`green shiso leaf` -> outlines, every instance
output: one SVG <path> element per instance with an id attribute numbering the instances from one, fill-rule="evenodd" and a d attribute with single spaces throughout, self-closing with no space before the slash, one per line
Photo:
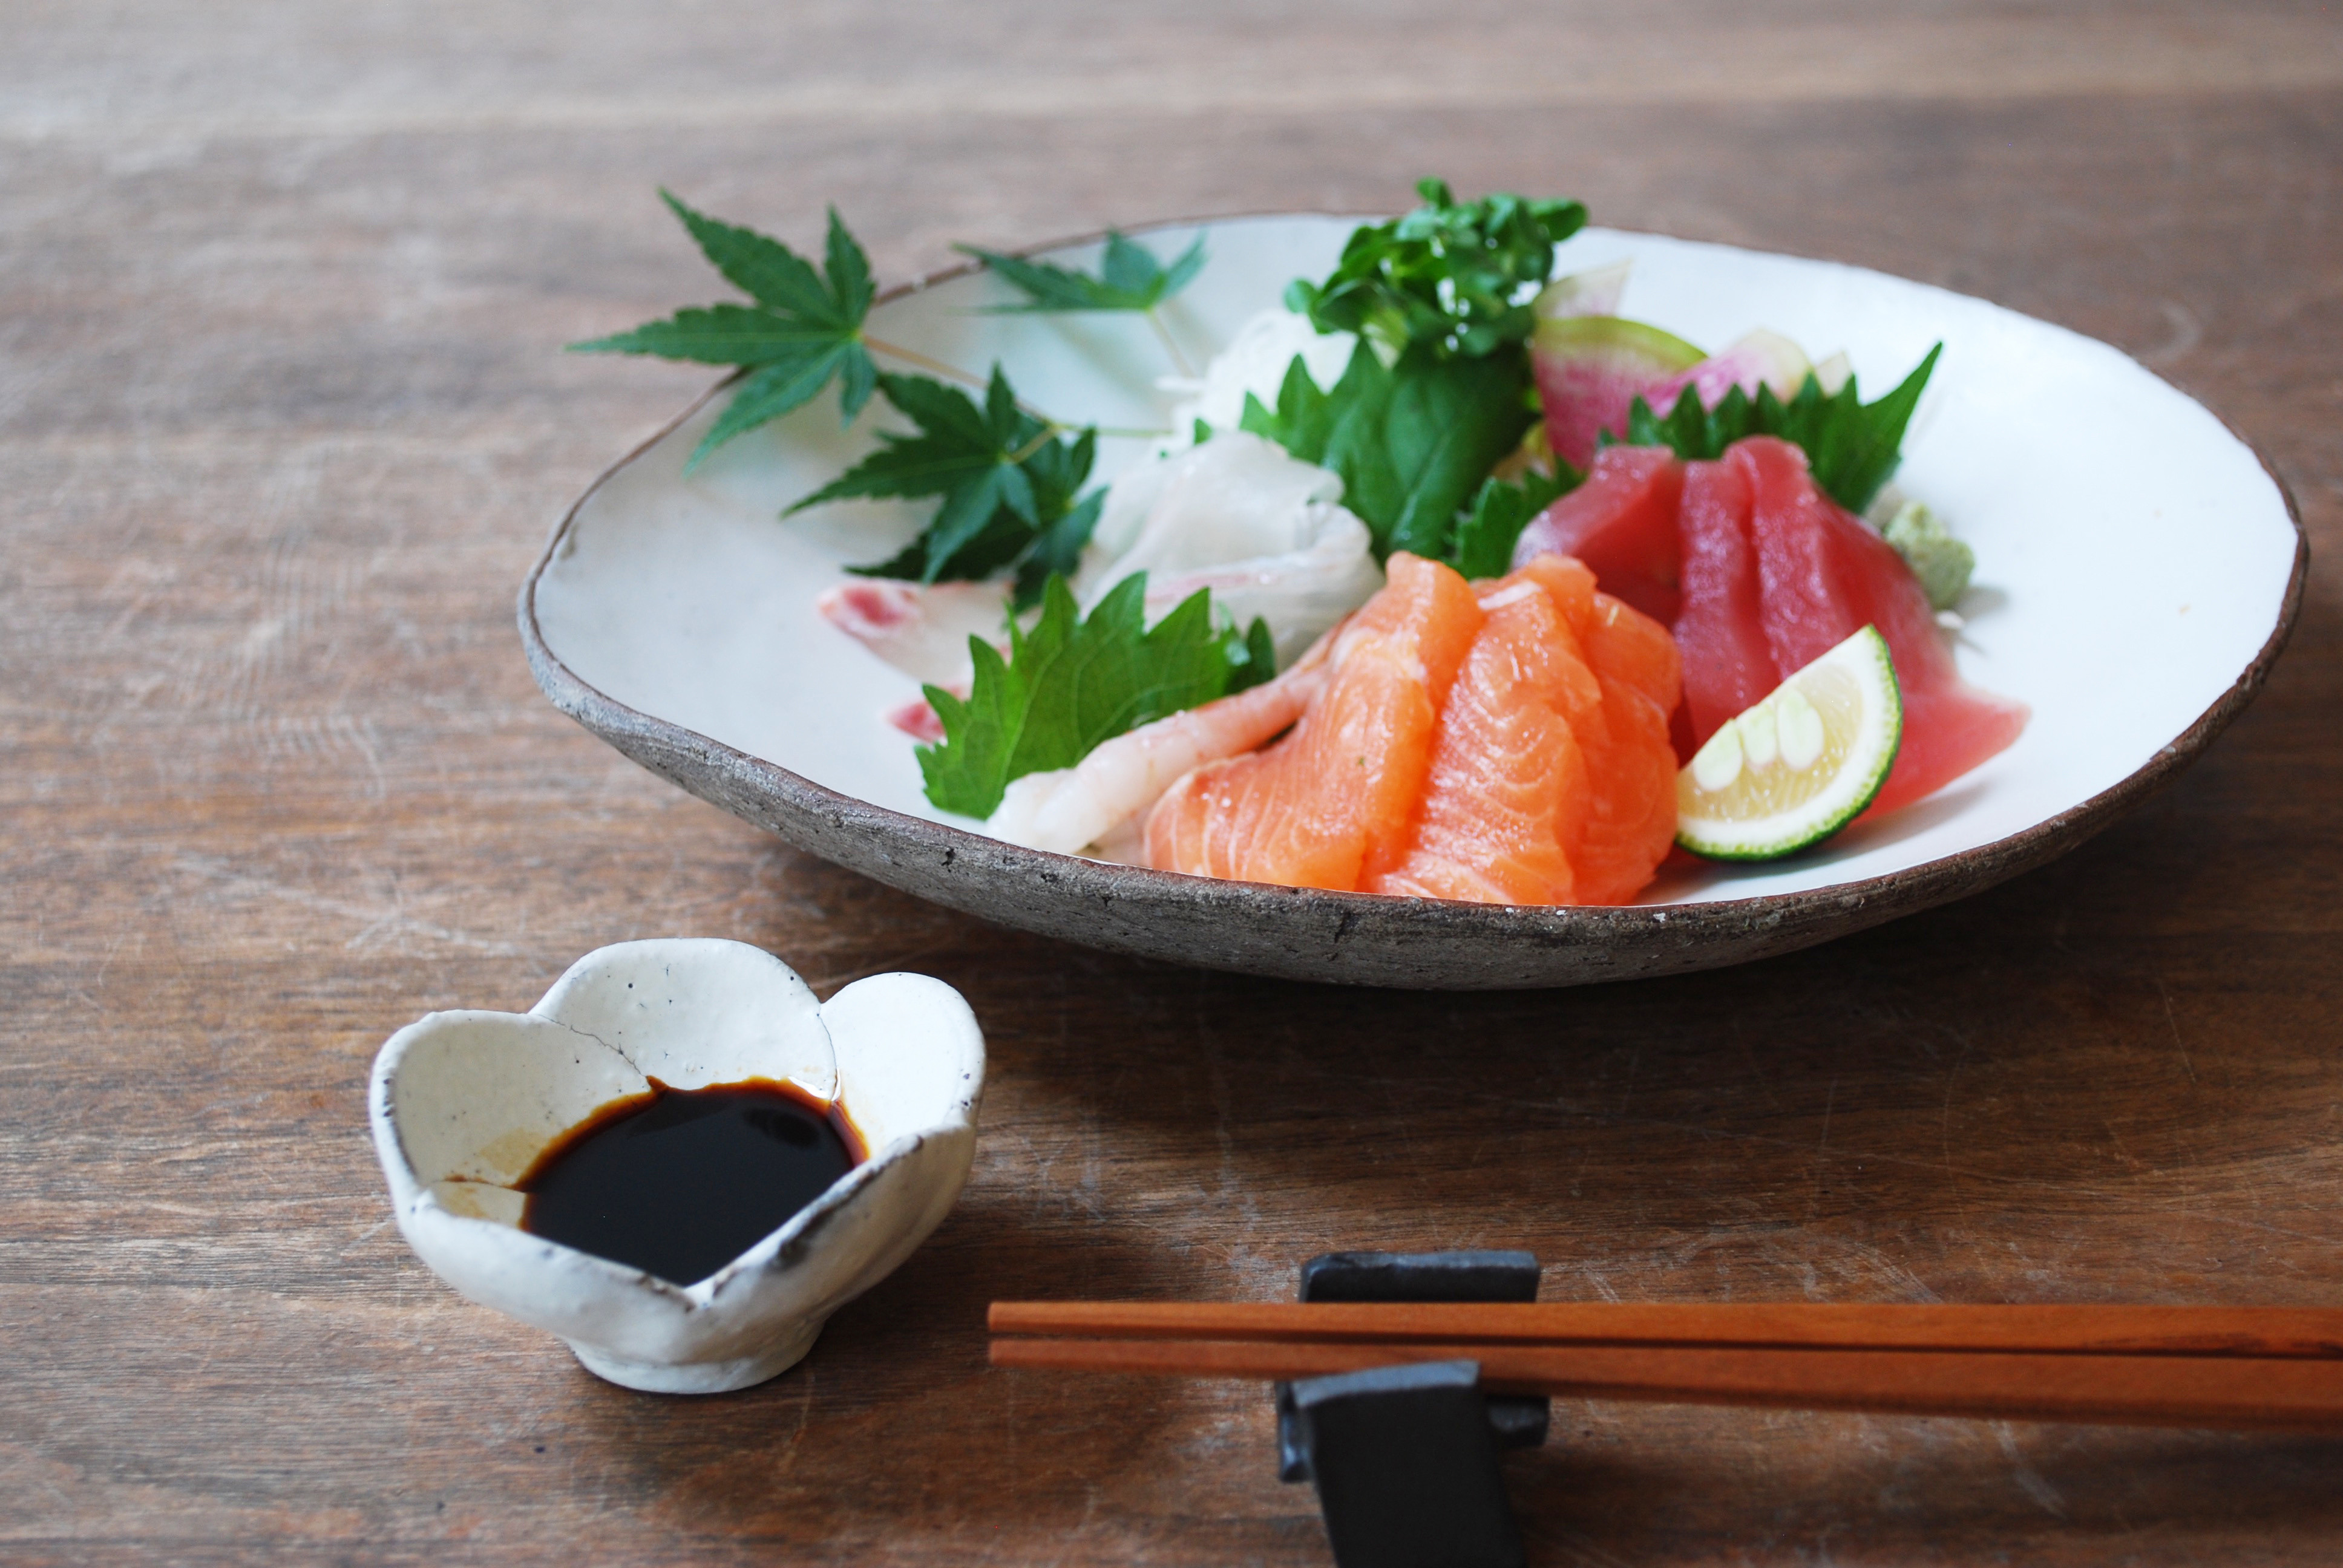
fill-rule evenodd
<path id="1" fill-rule="evenodd" d="M 1368 524 L 1379 558 L 1401 549 L 1436 559 L 1449 555 L 1460 511 L 1497 463 L 1513 451 L 1535 417 L 1525 397 L 1530 382 L 1527 356 L 1520 353 L 1472 357 L 1442 355 L 1433 343 L 1418 344 L 1388 366 L 1363 338 L 1332 389 L 1319 389 L 1298 356 L 1291 362 L 1273 410 L 1249 396 L 1240 427 L 1279 443 L 1297 458 L 1330 468 L 1344 481 L 1343 504 Z"/>
<path id="2" fill-rule="evenodd" d="M 1751 435 L 1775 436 L 1805 449 L 1816 483 L 1847 509 L 1859 513 L 1866 508 L 1900 462 L 1900 445 L 1913 412 L 1943 349 L 1939 342 L 1892 392 L 1873 404 L 1862 404 L 1853 375 L 1835 394 L 1825 395 L 1812 373 L 1786 404 L 1763 385 L 1754 400 L 1736 386 L 1712 409 L 1704 408 L 1695 388 L 1686 386 L 1666 415 L 1655 414 L 1640 396 L 1631 405 L 1624 444 L 1669 447 L 1685 460 L 1715 459 L 1736 440 Z"/>
<path id="3" fill-rule="evenodd" d="M 1513 550 L 1525 526 L 1552 502 L 1576 487 L 1583 477 L 1556 457 L 1557 472 L 1552 476 L 1531 470 L 1519 487 L 1493 477 L 1484 482 L 1471 508 L 1458 525 L 1448 562 L 1470 580 L 1500 577 L 1511 571 Z"/>
<path id="4" fill-rule="evenodd" d="M 998 809 L 1009 782 L 1026 774 L 1071 767 L 1099 743 L 1158 719 L 1195 707 L 1264 678 L 1274 669 L 1267 627 L 1256 619 L 1249 634 L 1215 627 L 1208 591 L 1197 591 L 1151 629 L 1144 626 L 1145 573 L 1121 581 L 1084 619 L 1063 577 L 1051 575 L 1041 591 L 1041 616 L 1029 632 L 1011 625 L 1009 658 L 980 638 L 970 639 L 975 676 L 967 699 L 931 685 L 924 692 L 943 724 L 945 740 L 918 751 L 927 797 L 940 809 L 981 819 Z"/>

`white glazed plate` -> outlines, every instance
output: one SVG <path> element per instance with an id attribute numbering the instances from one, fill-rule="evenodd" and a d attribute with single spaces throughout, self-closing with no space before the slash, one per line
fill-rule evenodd
<path id="1" fill-rule="evenodd" d="M 2290 501 L 2251 449 L 2205 409 L 2110 347 L 1971 297 L 1842 265 L 1594 228 L 1562 246 L 1561 271 L 1634 260 L 1624 311 L 1715 349 L 1760 326 L 1788 334 L 1818 357 L 1844 347 L 1870 397 L 1884 394 L 1939 339 L 1946 349 L 1910 431 L 1896 483 L 1945 516 L 1979 559 L 1957 657 L 1970 681 L 2030 703 L 2033 721 L 2013 748 L 1930 799 L 1782 862 L 1666 869 L 1641 903 L 1623 910 L 1505 908 L 1262 887 L 1111 865 L 1010 846 L 925 802 L 911 743 L 880 717 L 918 695 L 915 684 L 815 616 L 813 600 L 850 565 L 885 558 L 919 528 L 915 506 L 855 502 L 777 518 L 874 445 L 875 414 L 843 432 L 830 396 L 728 445 L 687 478 L 682 465 L 723 403 L 712 396 L 598 479 L 559 525 L 520 595 L 520 626 L 534 673 L 555 704 L 651 770 L 832 860 L 954 908 L 1077 942 L 1212 967 L 1334 982 L 1468 989 L 1571 984 L 1714 967 L 1795 949 L 1975 891 L 2075 847 L 2195 756 L 2258 689 L 2295 618 L 2307 554 Z M 1164 423 L 1166 353 L 1142 318 L 1116 316 L 978 315 L 970 308 L 1014 297 L 995 277 L 965 268 L 895 293 L 871 312 L 871 334 L 977 372 L 1000 360 L 1028 403 L 1063 417 L 1138 428 Z M 1165 310 L 1170 327 L 1199 364 L 1298 275 L 1323 276 L 1357 219 L 1299 214 L 1206 223 L 1208 266 Z M 1145 449 L 1139 438 L 1104 438 L 1095 478 L 1108 481 Z M 1141 236 L 1167 259 L 1201 229 L 1174 224 Z M 1068 264 L 1095 265 L 1095 240 L 1039 253 Z"/>

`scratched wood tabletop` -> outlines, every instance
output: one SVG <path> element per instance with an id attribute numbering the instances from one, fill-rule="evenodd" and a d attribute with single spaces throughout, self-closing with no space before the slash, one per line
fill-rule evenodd
<path id="1" fill-rule="evenodd" d="M 988 1371 L 980 1322 L 993 1297 L 1281 1298 L 1325 1248 L 1529 1247 L 1549 1299 L 2333 1302 L 2343 1270 L 2343 734 L 2342 24 L 2327 5 L 1446 4 L 927 6 L 893 0 L 679 5 L 17 3 L 0 15 L 0 1560 L 1324 1563 L 1311 1492 L 1277 1484 L 1261 1388 Z M 1435 171 L 1460 187 L 1581 196 L 1603 223 L 1846 260 L 1976 294 L 2120 345 L 2258 445 L 2299 500 L 2314 558 L 2299 628 L 2262 698 L 2179 782 L 2069 858 L 1968 901 L 1784 960 L 1692 978 L 1542 995 L 1392 995 L 1273 983 L 1118 959 L 996 930 L 826 867 L 643 774 L 550 709 L 523 667 L 512 594 L 558 510 L 709 380 L 688 367 L 562 357 L 557 347 L 715 292 L 653 188 L 806 242 L 835 201 L 892 281 L 944 265 L 952 239 L 1004 246 L 1170 215 L 1390 205 Z M 907 967 L 960 987 L 986 1027 L 993 1065 L 974 1174 L 954 1216 L 784 1378 L 722 1399 L 659 1399 L 597 1382 L 555 1341 L 456 1298 L 402 1244 L 365 1132 L 367 1064 L 389 1031 L 435 1007 L 522 1008 L 591 947 L 670 933 L 739 938 L 783 956 L 820 989 Z M 2343 1519 L 2343 1443 L 2310 1439 L 1563 1403 L 1552 1444 L 1505 1464 L 1538 1563 L 2330 1562 Z"/>

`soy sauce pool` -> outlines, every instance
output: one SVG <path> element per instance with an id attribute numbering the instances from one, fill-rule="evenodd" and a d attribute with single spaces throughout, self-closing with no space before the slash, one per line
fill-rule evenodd
<path id="1" fill-rule="evenodd" d="M 651 1079 L 651 1091 L 608 1105 L 548 1147 L 515 1185 L 528 1195 L 521 1224 L 529 1232 L 685 1285 L 710 1276 L 808 1205 L 866 1157 L 861 1141 L 840 1108 L 779 1081 L 759 1080 L 677 1091 Z"/>

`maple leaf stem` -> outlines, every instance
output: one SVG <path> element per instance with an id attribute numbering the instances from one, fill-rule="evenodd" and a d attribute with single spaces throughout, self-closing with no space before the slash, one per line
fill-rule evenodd
<path id="1" fill-rule="evenodd" d="M 989 384 L 985 379 L 920 353 L 865 335 L 860 338 L 866 349 L 903 360 L 980 391 L 985 390 Z M 1018 398 L 1014 404 L 1020 410 L 1057 430 L 1072 428 Z"/>
<path id="2" fill-rule="evenodd" d="M 1027 413 L 1043 420 L 1045 428 L 1030 441 L 1004 459 L 1011 465 L 1021 463 L 1053 439 L 1065 435 L 1078 435 L 1084 428 L 1098 436 L 1140 439 L 1167 437 L 1172 433 L 1168 429 L 1117 427 L 1074 427 L 1047 418 L 1028 409 Z"/>
<path id="3" fill-rule="evenodd" d="M 1144 314 L 1172 358 L 1179 374 L 1183 377 L 1192 377 L 1195 375 L 1193 367 L 1171 333 L 1156 307 L 1150 307 Z"/>
<path id="4" fill-rule="evenodd" d="M 1005 463 L 1012 467 L 1021 464 L 1062 433 L 1066 427 L 1044 418 L 1044 428 L 1034 436 L 1029 442 L 1007 457 Z"/>
<path id="5" fill-rule="evenodd" d="M 920 353 L 865 335 L 861 340 L 868 350 L 903 360 L 980 391 L 986 388 L 987 383 L 983 378 Z"/>

